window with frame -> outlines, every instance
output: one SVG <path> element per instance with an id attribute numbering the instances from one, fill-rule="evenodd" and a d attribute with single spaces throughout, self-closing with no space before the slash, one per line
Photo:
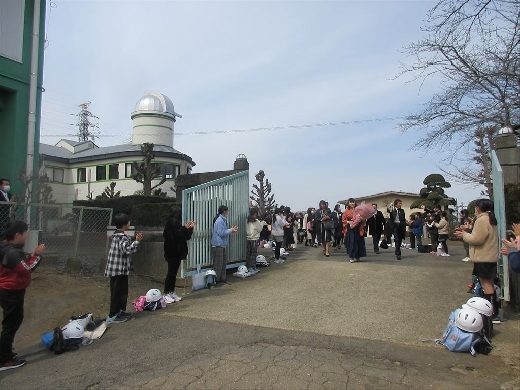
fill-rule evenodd
<path id="1" fill-rule="evenodd" d="M 188 166 L 187 169 L 187 174 L 191 174 L 192 172 L 192 168 Z"/>
<path id="2" fill-rule="evenodd" d="M 109 180 L 119 179 L 119 164 L 112 164 L 110 165 L 109 166 Z"/>
<path id="3" fill-rule="evenodd" d="M 77 182 L 80 183 L 86 182 L 86 168 L 78 168 L 77 171 Z"/>
<path id="4" fill-rule="evenodd" d="M 100 181 L 105 180 L 107 179 L 106 172 L 106 166 L 104 165 L 100 166 L 96 166 L 96 181 Z"/>
<path id="5" fill-rule="evenodd" d="M 62 168 L 47 168 L 46 167 L 45 172 L 51 182 L 56 182 L 63 183 L 64 179 L 64 169 Z"/>
<path id="6" fill-rule="evenodd" d="M 175 179 L 178 173 L 178 166 L 173 164 L 160 164 L 159 169 L 159 171 L 160 177 L 168 179 Z"/>
<path id="7" fill-rule="evenodd" d="M 133 167 L 133 163 L 125 163 L 125 178 L 132 178 L 136 171 L 134 165 Z"/>

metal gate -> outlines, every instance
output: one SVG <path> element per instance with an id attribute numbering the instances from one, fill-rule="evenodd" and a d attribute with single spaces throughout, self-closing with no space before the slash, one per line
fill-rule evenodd
<path id="1" fill-rule="evenodd" d="M 497 221 L 499 240 L 499 247 L 502 246 L 500 239 L 506 237 L 505 199 L 503 177 L 503 172 L 499 162 L 498 157 L 495 151 L 491 151 L 492 173 L 494 210 Z M 510 300 L 509 287 L 509 270 L 507 257 L 502 255 L 499 258 L 498 267 L 498 271 L 501 282 L 501 299 L 508 301 Z"/>
<path id="2" fill-rule="evenodd" d="M 182 262 L 181 277 L 192 275 L 199 268 L 210 267 L 213 262 L 211 255 L 211 241 L 213 229 L 213 220 L 220 205 L 229 207 L 228 226 L 238 225 L 238 231 L 230 237 L 229 243 L 226 253 L 228 268 L 238 266 L 237 262 L 244 261 L 246 256 L 246 221 L 248 212 L 249 192 L 249 172 L 248 170 L 184 190 L 182 194 L 182 222 L 197 221 L 192 238 L 188 242 L 189 255 L 186 262 Z"/>

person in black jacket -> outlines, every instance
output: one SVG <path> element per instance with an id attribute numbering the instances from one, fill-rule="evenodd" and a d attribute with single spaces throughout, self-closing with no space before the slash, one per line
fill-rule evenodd
<path id="1" fill-rule="evenodd" d="M 402 207 L 402 202 L 399 198 L 394 201 L 394 209 L 390 212 L 390 216 L 387 225 L 387 231 L 393 233 L 394 237 L 395 247 L 395 253 L 397 260 L 401 260 L 401 245 L 402 241 L 405 236 L 406 229 L 407 223 L 406 225 L 405 213 Z"/>
<path id="2" fill-rule="evenodd" d="M 372 205 L 376 211 L 376 214 L 367 220 L 368 232 L 372 236 L 374 252 L 379 255 L 379 242 L 383 233 L 385 232 L 386 222 L 382 212 L 377 209 L 377 204 L 372 204 Z"/>
<path id="3" fill-rule="evenodd" d="M 165 259 L 168 263 L 168 271 L 165 279 L 164 294 L 165 301 L 168 303 L 174 303 L 182 300 L 175 292 L 175 287 L 177 274 L 181 261 L 187 257 L 188 253 L 188 248 L 187 241 L 191 239 L 196 222 L 192 221 L 188 222 L 184 225 L 181 224 L 181 216 L 182 212 L 181 208 L 177 206 L 173 206 L 170 211 L 163 233 L 164 241 L 164 255 Z"/>

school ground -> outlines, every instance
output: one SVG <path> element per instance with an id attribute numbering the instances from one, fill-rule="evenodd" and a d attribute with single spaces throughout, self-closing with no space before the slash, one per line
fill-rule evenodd
<path id="1" fill-rule="evenodd" d="M 375 256 L 368 245 L 368 256 L 363 262 L 350 264 L 343 250 L 325 258 L 320 249 L 301 246 L 291 253 L 285 264 L 273 264 L 251 278 L 239 279 L 229 276 L 232 285 L 188 293 L 182 301 L 157 312 L 137 313 L 131 321 L 111 326 L 102 338 L 76 351 L 57 356 L 43 348 L 39 342 L 40 334 L 66 322 L 68 316 L 92 310 L 95 316 L 105 315 L 108 302 L 108 282 L 100 277 L 84 278 L 58 273 L 51 268 L 40 267 L 26 297 L 26 317 L 14 346 L 28 364 L 21 368 L 0 373 L 0 388 L 5 389 L 105 388 L 270 389 L 469 389 L 520 389 L 520 317 L 506 309 L 507 321 L 495 326 L 494 349 L 489 356 L 452 353 L 431 341 L 441 336 L 450 312 L 470 298 L 466 286 L 470 280 L 471 264 L 462 262 L 463 247 L 450 242 L 452 257 L 439 257 L 404 249 L 402 261 L 397 261 L 390 248 Z M 148 288 L 163 287 L 161 282 L 139 277 L 130 277 L 130 299 L 144 294 Z M 261 253 L 270 256 L 270 250 L 262 249 Z"/>

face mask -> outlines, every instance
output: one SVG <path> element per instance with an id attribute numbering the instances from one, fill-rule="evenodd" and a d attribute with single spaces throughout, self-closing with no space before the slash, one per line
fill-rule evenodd
<path id="1" fill-rule="evenodd" d="M 3 186 L 5 192 L 9 192 L 10 190 L 10 186 L 8 185 L 4 185 L 6 186 Z"/>

